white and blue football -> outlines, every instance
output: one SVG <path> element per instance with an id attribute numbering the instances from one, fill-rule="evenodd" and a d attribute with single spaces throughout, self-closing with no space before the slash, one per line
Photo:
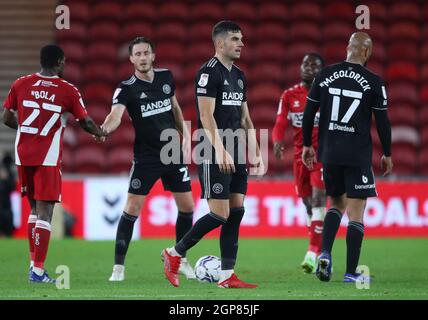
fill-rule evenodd
<path id="1" fill-rule="evenodd" d="M 201 257 L 196 263 L 194 270 L 197 278 L 200 282 L 207 283 L 211 283 L 218 282 L 220 274 L 221 266 L 221 259 L 216 256 L 209 255 Z"/>

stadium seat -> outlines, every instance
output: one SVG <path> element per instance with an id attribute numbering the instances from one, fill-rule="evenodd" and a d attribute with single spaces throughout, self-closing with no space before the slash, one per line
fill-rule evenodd
<path id="1" fill-rule="evenodd" d="M 71 22 L 73 25 L 73 29 L 74 27 L 74 22 L 88 22 L 90 18 L 91 14 L 90 12 L 89 5 L 86 1 L 70 1 L 68 5 L 72 14 L 71 15 Z"/>
<path id="2" fill-rule="evenodd" d="M 277 22 L 284 23 L 287 19 L 288 21 L 288 11 L 286 6 L 284 3 L 277 1 L 273 2 L 269 2 L 260 4 L 258 10 L 259 19 L 262 21 L 269 22 Z"/>
<path id="3" fill-rule="evenodd" d="M 268 104 L 277 105 L 279 98 L 283 90 L 276 84 L 262 84 L 264 83 L 258 85 L 254 85 L 251 91 L 249 91 L 247 97 L 248 97 L 248 101 L 251 105 L 260 104 Z"/>
<path id="4" fill-rule="evenodd" d="M 377 0 L 372 0 L 374 1 L 365 2 L 364 4 L 369 8 L 370 12 L 370 20 L 371 28 L 373 23 L 383 23 L 386 19 L 386 15 L 387 15 L 385 7 L 385 5 L 381 2 Z"/>
<path id="5" fill-rule="evenodd" d="M 307 42 L 296 42 L 292 45 L 288 47 L 285 53 L 285 57 L 287 61 L 295 63 L 300 64 L 305 54 L 313 52 L 317 52 L 320 50 L 319 46 L 315 43 L 309 41 Z M 295 37 L 291 36 L 292 40 Z"/>
<path id="6" fill-rule="evenodd" d="M 388 66 L 386 72 L 386 79 L 388 82 L 399 81 L 410 81 L 417 82 L 419 79 L 419 71 L 415 63 L 416 62 L 396 62 Z"/>
<path id="7" fill-rule="evenodd" d="M 215 52 L 213 47 L 212 42 L 198 42 L 200 43 L 195 43 L 192 45 L 192 49 L 188 51 L 187 56 L 188 54 L 188 59 L 194 63 L 198 62 L 200 66 L 206 61 L 207 61 L 214 56 Z M 196 74 L 195 72 L 194 77 Z"/>
<path id="8" fill-rule="evenodd" d="M 298 2 L 293 4 L 293 5 L 290 9 L 291 14 L 290 15 L 294 21 L 308 20 L 317 23 L 323 18 L 322 15 L 321 9 L 319 4 L 315 2 Z"/>
<path id="9" fill-rule="evenodd" d="M 100 62 L 116 63 L 117 57 L 118 47 L 114 43 L 107 41 L 95 41 L 90 43 L 87 50 L 87 54 L 88 62 L 92 62 L 96 63 Z"/>
<path id="10" fill-rule="evenodd" d="M 179 104 L 186 105 L 195 104 L 196 101 L 195 90 L 193 83 L 193 82 L 188 81 L 190 82 L 181 89 Z"/>
<path id="11" fill-rule="evenodd" d="M 105 153 L 100 144 L 94 144 L 90 146 L 79 147 L 78 152 L 74 152 L 74 166 L 75 172 L 96 174 L 97 173 L 103 173 L 105 170 L 106 158 Z"/>
<path id="12" fill-rule="evenodd" d="M 336 21 L 340 20 L 349 21 L 354 21 L 355 19 L 355 7 L 350 4 L 351 3 L 343 2 L 329 2 L 325 7 L 323 11 L 323 14 L 325 21 Z"/>
<path id="13" fill-rule="evenodd" d="M 377 75 L 381 77 L 382 78 L 384 78 L 385 69 L 383 63 L 379 62 L 377 61 L 379 60 L 374 60 L 370 59 L 367 66 L 366 67 Z"/>
<path id="14" fill-rule="evenodd" d="M 426 85 L 423 85 L 420 92 L 421 92 L 421 102 L 425 104 L 427 104 L 428 102 L 428 84 L 424 84 Z"/>
<path id="15" fill-rule="evenodd" d="M 205 22 L 209 23 L 217 22 L 223 19 L 224 15 L 224 9 L 220 3 L 214 2 L 198 2 L 193 5 L 190 12 L 190 18 L 194 23 L 199 22 Z"/>
<path id="16" fill-rule="evenodd" d="M 392 4 L 388 9 L 388 17 L 390 21 L 395 23 L 400 20 L 408 20 L 412 21 L 419 22 L 421 15 L 421 11 L 419 6 L 417 3 L 409 1 L 402 1 L 397 3 Z"/>
<path id="17" fill-rule="evenodd" d="M 290 25 L 290 39 L 296 42 L 302 42 L 307 40 L 313 42 L 318 42 L 321 36 L 321 32 L 318 24 L 312 21 L 297 21 Z M 290 50 L 294 47 L 294 42 L 292 46 L 290 46 Z"/>
<path id="18" fill-rule="evenodd" d="M 180 41 L 187 42 L 188 40 L 188 31 L 186 27 L 181 23 L 175 22 L 166 22 L 166 23 L 159 25 L 155 32 L 155 39 L 158 39 L 163 41 L 170 40 Z"/>
<path id="19" fill-rule="evenodd" d="M 134 72 L 134 67 L 130 61 L 128 60 L 129 61 L 125 61 L 120 64 L 117 72 L 119 81 L 123 81 L 129 79 L 132 75 Z"/>
<path id="20" fill-rule="evenodd" d="M 86 147 L 95 145 L 95 148 L 99 148 L 103 150 L 105 148 L 102 144 L 98 144 L 94 139 L 91 134 L 81 129 L 77 130 L 76 134 L 77 140 L 77 144 L 74 148 L 78 150 L 80 150 L 80 148 L 84 148 Z"/>
<path id="21" fill-rule="evenodd" d="M 339 22 L 330 22 L 325 25 L 322 29 L 322 33 L 323 39 L 326 42 L 338 41 L 342 41 L 346 44 L 351 34 L 356 31 L 354 25 L 351 23 L 342 22 L 338 21 Z"/>
<path id="22" fill-rule="evenodd" d="M 62 156 L 61 169 L 62 173 L 72 173 L 74 170 L 74 165 L 73 152 L 69 146 L 64 146 L 62 150 Z"/>
<path id="23" fill-rule="evenodd" d="M 336 63 L 337 63 L 346 59 L 346 52 L 347 42 L 346 42 L 340 41 L 342 42 L 332 42 L 326 43 L 323 47 L 323 51 L 322 55 L 326 61 L 327 64 Z"/>
<path id="24" fill-rule="evenodd" d="M 125 12 L 124 16 L 126 21 L 134 21 L 140 23 L 143 21 L 149 23 L 157 19 L 157 12 L 155 8 L 155 4 L 148 2 L 141 2 L 135 3 L 129 3 L 125 8 Z"/>
<path id="25" fill-rule="evenodd" d="M 428 44 L 422 44 L 421 52 L 420 56 L 421 60 L 425 62 L 428 61 Z M 428 32 L 427 33 L 428 35 Z"/>
<path id="26" fill-rule="evenodd" d="M 279 104 L 256 104 L 258 105 L 253 105 L 250 109 L 250 113 L 251 117 L 256 124 L 262 124 L 268 128 L 268 129 L 272 129 L 275 123 L 275 121 L 277 114 L 277 105 Z M 267 128 L 265 127 L 261 127 L 257 125 L 254 126 L 258 129 Z M 277 99 L 278 99 L 279 102 L 279 96 Z"/>
<path id="27" fill-rule="evenodd" d="M 122 28 L 121 35 L 121 42 L 128 43 L 132 41 L 135 38 L 139 36 L 143 36 L 153 40 L 154 42 L 154 35 L 155 37 L 154 29 L 152 25 L 146 22 L 130 22 L 132 23 L 128 23 Z"/>
<path id="28" fill-rule="evenodd" d="M 122 19 L 123 15 L 123 9 L 119 2 L 117 1 L 111 1 L 109 2 L 103 2 L 95 3 L 91 11 L 91 20 L 94 21 L 115 21 L 119 22 Z"/>
<path id="29" fill-rule="evenodd" d="M 258 84 L 263 78 L 263 82 L 280 83 L 284 81 L 285 77 L 283 68 L 278 64 L 266 62 L 267 63 L 262 63 L 254 65 L 254 67 L 250 69 L 250 72 L 246 76 L 249 83 Z"/>
<path id="30" fill-rule="evenodd" d="M 272 23 L 264 23 L 258 26 L 255 31 L 255 37 L 263 42 L 266 41 L 276 41 L 283 42 L 287 40 L 288 38 L 288 33 L 286 27 L 283 23 L 274 23 L 270 22 Z"/>
<path id="31" fill-rule="evenodd" d="M 258 44 L 254 50 L 254 57 L 256 60 L 263 61 L 269 61 L 281 63 L 284 62 L 284 58 L 286 55 L 287 50 L 285 46 L 282 44 L 278 42 L 265 42 L 267 43 L 262 43 Z M 251 52 L 245 52 L 246 54 Z"/>
<path id="32" fill-rule="evenodd" d="M 110 150 L 107 154 L 107 167 L 109 173 L 125 173 L 130 171 L 132 165 L 133 155 L 133 151 L 132 147 L 124 147 L 120 146 Z"/>
<path id="33" fill-rule="evenodd" d="M 387 62 L 387 58 L 385 48 L 383 45 L 375 45 L 373 49 L 372 56 L 370 57 L 369 64 L 373 61 L 379 63 L 385 63 L 386 60 Z"/>
<path id="34" fill-rule="evenodd" d="M 97 103 L 108 104 L 110 105 L 115 86 L 109 85 L 105 83 L 99 82 L 93 82 L 85 85 L 82 91 L 83 100 L 88 102 L 86 103 Z"/>
<path id="35" fill-rule="evenodd" d="M 67 63 L 72 62 L 76 63 L 81 64 L 86 60 L 86 51 L 84 46 L 82 42 L 76 41 L 66 41 L 58 44 L 62 49 L 64 52 L 67 62 Z"/>
<path id="36" fill-rule="evenodd" d="M 388 114 L 390 121 L 392 125 L 405 125 L 413 127 L 417 127 L 418 123 L 418 114 L 417 110 L 414 105 L 407 103 L 394 104 L 394 100 L 388 108 Z"/>
<path id="37" fill-rule="evenodd" d="M 418 116 L 419 122 L 419 126 L 420 128 L 424 128 L 424 127 L 428 126 L 428 105 L 424 105 L 426 106 L 421 106 L 420 111 Z"/>
<path id="38" fill-rule="evenodd" d="M 229 3 L 226 8 L 225 13 L 226 17 L 231 20 L 251 22 L 251 23 L 257 20 L 257 12 L 255 7 L 249 2 L 229 2 Z"/>
<path id="39" fill-rule="evenodd" d="M 300 71 L 301 59 L 297 60 L 293 63 L 291 63 L 284 68 L 284 83 L 283 88 L 285 89 L 295 85 L 296 84 L 301 82 L 301 76 Z"/>
<path id="40" fill-rule="evenodd" d="M 183 76 L 185 83 L 193 84 L 195 80 L 197 73 L 202 66 L 203 62 L 197 61 L 196 62 L 190 61 L 191 62 L 187 64 L 183 71 Z M 205 60 L 208 61 L 208 60 L 209 59 Z"/>
<path id="41" fill-rule="evenodd" d="M 421 129 L 420 138 L 420 144 L 422 148 L 428 148 L 428 127 L 425 127 Z"/>
<path id="42" fill-rule="evenodd" d="M 110 111 L 111 101 L 109 104 L 93 103 L 87 104 L 86 108 L 89 115 L 89 117 L 90 115 L 96 124 L 101 125 L 104 121 L 107 115 L 108 115 Z"/>
<path id="43" fill-rule="evenodd" d="M 69 28 L 71 29 L 63 29 L 57 30 L 55 35 L 56 39 L 57 42 L 61 43 L 67 40 L 74 40 L 83 42 L 86 41 L 88 33 L 87 27 L 86 27 L 85 23 L 76 21 L 72 23 L 72 27 Z"/>
<path id="44" fill-rule="evenodd" d="M 383 46 L 387 38 L 386 28 L 384 24 L 378 21 L 371 21 L 370 24 L 370 29 L 368 30 L 361 30 L 368 33 L 372 39 L 374 43 L 374 47 L 376 50 L 376 47 Z"/>
<path id="45" fill-rule="evenodd" d="M 416 86 L 412 84 L 408 83 L 394 83 L 389 85 L 387 89 L 388 91 L 388 100 L 391 101 L 395 101 L 396 103 L 401 102 L 408 102 L 413 104 L 417 104 L 420 103 L 419 99 L 419 95 Z M 427 90 L 427 94 L 426 99 L 428 99 L 428 87 Z"/>
<path id="46" fill-rule="evenodd" d="M 209 40 L 210 42 L 213 25 L 211 22 L 198 22 L 200 23 L 195 23 L 190 27 L 189 34 L 190 40 L 192 43 L 204 41 L 208 42 Z"/>
<path id="47" fill-rule="evenodd" d="M 131 125 L 125 125 L 121 124 L 117 130 L 110 135 L 108 137 L 106 141 L 107 145 L 108 143 L 109 148 L 115 148 L 119 146 L 124 146 L 129 149 L 133 147 L 133 145 L 135 137 L 135 131 L 133 126 Z"/>
<path id="48" fill-rule="evenodd" d="M 90 26 L 89 31 L 89 38 L 93 40 L 104 40 L 108 41 L 117 42 L 120 36 L 120 30 L 118 24 L 117 24 L 113 22 L 102 22 L 98 23 L 95 23 Z"/>
<path id="49" fill-rule="evenodd" d="M 394 164 L 393 173 L 399 175 L 414 175 L 417 171 L 417 150 L 412 144 L 396 143 L 398 144 L 393 144 L 392 148 L 392 152 Z"/>
<path id="50" fill-rule="evenodd" d="M 182 21 L 186 21 L 188 18 L 190 13 L 188 8 L 185 2 L 171 2 L 167 1 L 158 8 L 158 19 L 161 21 L 165 22 Z"/>
<path id="51" fill-rule="evenodd" d="M 428 148 L 423 148 L 425 149 L 422 149 L 417 158 L 418 164 L 419 174 L 424 176 L 428 176 Z"/>
<path id="52" fill-rule="evenodd" d="M 392 126 L 392 143 L 395 144 L 407 144 L 411 145 L 416 148 L 419 145 L 420 141 L 419 134 L 417 130 L 413 127 L 407 126 Z"/>
<path id="53" fill-rule="evenodd" d="M 90 82 L 92 81 L 105 82 L 108 84 L 116 85 L 117 80 L 116 73 L 116 68 L 113 63 L 101 62 L 95 62 L 95 59 L 91 64 L 86 65 L 83 74 L 85 81 Z"/>
<path id="54" fill-rule="evenodd" d="M 188 59 L 185 54 L 185 52 L 189 52 L 184 49 L 184 44 L 180 42 L 161 42 L 157 44 L 156 49 L 156 53 L 157 61 L 160 62 L 168 62 L 181 63 L 186 60 Z"/>
<path id="55" fill-rule="evenodd" d="M 63 78 L 69 82 L 73 84 L 77 85 L 81 83 L 83 79 L 82 76 L 82 70 L 81 65 L 72 61 L 67 61 L 64 71 L 64 73 Z"/>
<path id="56" fill-rule="evenodd" d="M 172 72 L 175 82 L 176 86 L 178 86 L 184 83 L 184 69 L 182 64 L 169 62 L 166 62 L 156 66 L 158 68 L 164 68 L 168 69 Z"/>
<path id="57" fill-rule="evenodd" d="M 411 40 L 417 42 L 420 40 L 421 36 L 421 31 L 418 25 L 418 24 L 411 22 L 399 22 L 391 25 L 388 29 L 388 37 L 390 41 Z"/>
<path id="58" fill-rule="evenodd" d="M 419 57 L 419 46 L 417 42 L 411 41 L 399 41 L 401 42 L 396 42 L 392 43 L 388 46 L 387 51 L 388 58 L 392 60 L 413 61 L 417 61 Z"/>

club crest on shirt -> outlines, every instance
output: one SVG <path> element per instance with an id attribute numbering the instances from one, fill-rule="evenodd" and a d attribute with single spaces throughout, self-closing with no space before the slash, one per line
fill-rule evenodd
<path id="1" fill-rule="evenodd" d="M 171 88 L 168 84 L 164 84 L 162 89 L 165 94 L 170 94 L 171 92 Z"/>
<path id="2" fill-rule="evenodd" d="M 202 73 L 199 80 L 198 85 L 202 87 L 205 87 L 206 86 L 208 82 L 209 75 L 210 74 Z"/>
<path id="3" fill-rule="evenodd" d="M 244 88 L 244 84 L 242 79 L 239 79 L 238 81 L 238 85 L 242 90 Z"/>
<path id="4" fill-rule="evenodd" d="M 293 107 L 296 108 L 300 107 L 300 102 L 298 100 L 294 100 L 294 102 Z"/>

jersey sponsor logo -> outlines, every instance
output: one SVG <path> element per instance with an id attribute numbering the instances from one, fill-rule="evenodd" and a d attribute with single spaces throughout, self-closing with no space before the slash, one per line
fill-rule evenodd
<path id="1" fill-rule="evenodd" d="M 304 114 L 303 112 L 299 112 L 295 113 L 289 112 L 288 117 L 294 127 L 302 127 L 303 114 Z M 319 123 L 319 119 L 320 115 L 319 112 L 317 112 L 314 121 L 314 126 L 317 127 L 318 127 Z"/>
<path id="2" fill-rule="evenodd" d="M 139 178 L 134 178 L 131 182 L 131 186 L 133 189 L 137 189 L 141 188 L 141 184 L 142 186 L 141 180 L 137 179 Z"/>
<path id="3" fill-rule="evenodd" d="M 204 88 L 197 88 L 197 93 L 202 94 L 206 94 L 207 92 L 208 91 Z"/>
<path id="4" fill-rule="evenodd" d="M 147 117 L 157 114 L 165 112 L 171 110 L 171 99 L 169 98 L 167 99 L 141 105 L 142 118 Z"/>
<path id="5" fill-rule="evenodd" d="M 44 99 L 48 100 L 52 102 L 54 102 L 55 98 L 55 94 L 49 95 L 51 94 L 47 91 L 33 91 L 32 89 L 31 94 L 35 99 Z"/>
<path id="6" fill-rule="evenodd" d="M 366 176 L 362 175 L 362 180 L 365 185 L 368 181 L 368 178 Z"/>
<path id="7" fill-rule="evenodd" d="M 52 87 L 50 86 L 54 87 L 58 87 L 59 86 L 51 81 L 41 80 L 39 80 L 35 82 L 32 86 L 37 86 Z"/>
<path id="8" fill-rule="evenodd" d="M 330 76 L 325 78 L 324 81 L 320 82 L 319 86 L 322 87 L 326 86 L 327 87 L 336 80 L 340 78 L 350 78 L 356 81 L 363 88 L 363 92 L 371 89 L 370 85 L 366 79 L 361 75 L 360 74 L 353 71 L 348 72 L 348 70 L 341 70 L 335 72 Z"/>
<path id="9" fill-rule="evenodd" d="M 355 131 L 355 129 L 352 125 L 351 127 L 344 125 L 339 125 L 336 123 L 332 123 L 332 121 L 329 125 L 329 130 L 332 131 L 338 131 L 354 133 Z"/>
<path id="10" fill-rule="evenodd" d="M 140 99 L 144 99 L 148 97 L 147 96 L 143 91 L 140 96 Z"/>
<path id="11" fill-rule="evenodd" d="M 218 183 L 217 183 L 213 185 L 212 189 L 215 194 L 219 194 L 223 192 L 223 188 L 222 184 Z"/>
<path id="12" fill-rule="evenodd" d="M 222 95 L 222 105 L 226 105 L 241 106 L 243 98 L 243 93 L 231 92 L 223 92 Z"/>
<path id="13" fill-rule="evenodd" d="M 238 82 L 238 86 L 242 89 L 244 88 L 244 84 L 242 79 L 238 79 L 237 84 Z"/>
<path id="14" fill-rule="evenodd" d="M 371 184 L 367 185 L 368 184 L 360 185 L 355 184 L 354 186 L 355 190 L 368 189 L 375 189 L 375 184 Z"/>
<path id="15" fill-rule="evenodd" d="M 113 99 L 111 100 L 113 100 L 113 104 L 118 103 L 118 99 L 117 98 L 122 89 L 121 88 L 117 88 L 114 93 L 113 95 Z"/>
<path id="16" fill-rule="evenodd" d="M 207 85 L 209 77 L 209 74 L 203 73 L 200 76 L 200 78 L 198 84 L 199 86 L 204 87 Z"/>
<path id="17" fill-rule="evenodd" d="M 170 85 L 166 84 L 164 85 L 163 85 L 162 89 L 165 94 L 169 94 L 171 93 L 171 89 Z"/>

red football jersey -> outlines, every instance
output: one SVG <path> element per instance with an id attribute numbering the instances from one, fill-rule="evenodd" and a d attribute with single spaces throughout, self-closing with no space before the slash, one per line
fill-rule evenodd
<path id="1" fill-rule="evenodd" d="M 25 76 L 18 79 L 14 82 L 4 103 L 4 108 L 17 111 L 18 127 L 15 145 L 15 156 L 17 165 L 28 166 L 58 166 L 61 158 L 62 150 L 62 139 L 65 126 L 62 115 L 67 112 L 72 113 L 77 120 L 84 119 L 87 115 L 81 96 L 77 88 L 63 79 L 57 76 L 53 77 L 45 77 L 37 73 Z"/>
<path id="2" fill-rule="evenodd" d="M 276 121 L 272 132 L 274 142 L 278 142 L 283 140 L 287 124 L 291 122 L 293 129 L 294 148 L 295 154 L 295 159 L 301 159 L 303 144 L 302 125 L 303 115 L 306 103 L 306 99 L 308 94 L 308 90 L 304 85 L 298 84 L 284 91 L 280 99 Z M 317 112 L 314 123 L 313 136 L 312 142 L 315 149 L 316 150 L 318 143 L 318 132 L 319 112 Z"/>

